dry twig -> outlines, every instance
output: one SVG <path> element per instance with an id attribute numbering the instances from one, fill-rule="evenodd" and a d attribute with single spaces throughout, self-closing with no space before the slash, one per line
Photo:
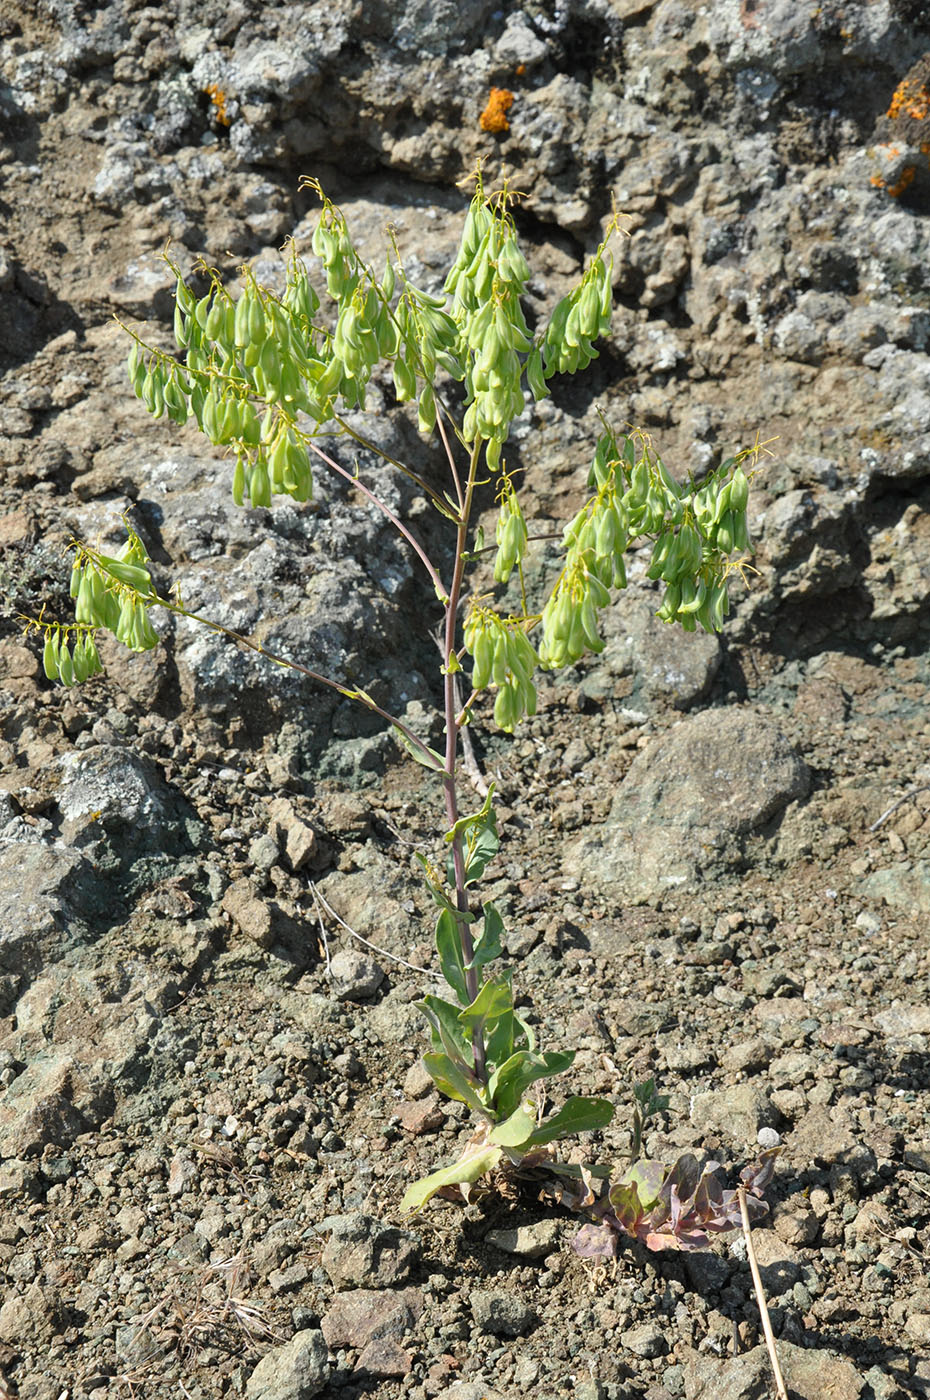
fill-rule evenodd
<path id="1" fill-rule="evenodd" d="M 772 1328 L 758 1264 L 751 1238 L 751 1227 L 746 1202 L 745 1188 L 741 1185 L 737 1190 L 744 1238 L 765 1340 L 773 1372 L 778 1400 L 789 1400 L 776 1351 L 774 1334 Z"/>
<path id="2" fill-rule="evenodd" d="M 426 976 L 439 980 L 443 980 L 440 974 L 431 971 L 420 967 L 374 944 L 352 929 L 336 912 L 320 892 L 314 883 L 310 880 L 309 886 L 314 898 L 331 917 L 336 921 L 338 925 L 352 937 L 375 953 L 405 967 L 421 976 Z"/>

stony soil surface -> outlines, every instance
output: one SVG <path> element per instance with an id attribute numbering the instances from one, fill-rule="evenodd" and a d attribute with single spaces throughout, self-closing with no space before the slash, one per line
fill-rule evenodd
<path id="1" fill-rule="evenodd" d="M 806 1400 L 899 1400 L 930 1395 L 930 1076 L 930 710 L 930 361 L 930 207 L 919 116 L 885 116 L 897 86 L 930 47 L 930 10 L 918 0 L 806 6 L 791 0 L 577 0 L 495 8 L 479 0 L 281 5 L 55 1 L 0 13 L 0 137 L 4 176 L 0 266 L 0 1394 L 27 1400 L 112 1396 L 507 1400 L 751 1400 L 773 1392 L 742 1240 L 689 1256 L 622 1249 L 616 1268 L 595 1268 L 569 1250 L 577 1222 L 520 1186 L 403 1221 L 396 1204 L 408 1180 L 452 1156 L 467 1127 L 420 1070 L 418 996 L 433 983 L 428 914 L 413 854 L 437 851 L 438 795 L 428 777 L 355 712 L 183 625 L 141 658 L 110 650 L 106 676 L 75 692 L 49 687 L 18 614 L 68 616 L 66 543 L 75 534 L 114 542 L 129 510 L 167 586 L 178 575 L 191 605 L 355 678 L 435 741 L 437 684 L 431 596 L 364 501 L 324 481 L 312 506 L 240 513 L 229 499 L 228 466 L 192 435 L 149 420 L 127 391 L 117 314 L 167 344 L 172 306 L 159 253 L 168 238 L 186 266 L 202 251 L 229 274 L 248 256 L 270 277 L 284 236 L 306 240 L 312 206 L 297 177 L 321 174 L 372 252 L 389 218 L 415 277 L 435 287 L 458 235 L 463 179 L 482 150 L 527 194 L 519 219 L 532 253 L 531 314 L 548 309 L 594 245 L 614 195 L 630 232 L 618 251 L 615 331 L 585 386 L 566 384 L 517 426 L 527 497 L 542 522 L 560 522 L 580 499 L 601 409 L 647 428 L 674 471 L 700 470 L 757 435 L 770 444 L 752 488 L 757 571 L 723 638 L 671 636 L 651 617 L 658 601 L 636 555 L 602 655 L 543 686 L 539 716 L 511 740 L 476 725 L 477 761 L 499 784 L 504 845 L 492 878 L 521 992 L 544 1045 L 579 1048 L 565 1091 L 613 1096 L 616 1122 L 582 1151 L 617 1160 L 628 1146 L 632 1085 L 653 1074 L 671 1101 L 647 1140 L 653 1156 L 695 1149 L 735 1170 L 776 1137 L 784 1146 L 757 1248 L 789 1389 Z M 380 442 L 431 471 L 428 449 L 381 386 Z M 492 85 L 514 91 L 509 132 L 489 136 L 477 122 Z M 400 510 L 418 507 L 387 473 L 363 457 L 360 466 Z"/>

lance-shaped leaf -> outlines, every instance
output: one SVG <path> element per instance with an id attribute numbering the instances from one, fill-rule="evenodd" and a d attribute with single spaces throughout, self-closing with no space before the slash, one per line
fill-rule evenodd
<path id="1" fill-rule="evenodd" d="M 458 1020 L 464 1032 L 472 1041 L 478 1035 L 484 1036 L 485 1025 L 491 1025 L 500 1018 L 512 1013 L 513 997 L 511 985 L 511 972 L 509 969 L 504 973 L 488 979 L 482 986 L 476 998 L 465 1010 L 459 1013 Z"/>
<path id="2" fill-rule="evenodd" d="M 448 1167 L 441 1169 L 414 1183 L 407 1189 L 400 1203 L 401 1210 L 410 1213 L 418 1211 L 434 1196 L 446 1187 L 473 1183 L 496 1167 L 502 1157 L 502 1147 L 490 1146 L 471 1156 L 460 1160 Z"/>
<path id="3" fill-rule="evenodd" d="M 461 940 L 456 918 L 451 908 L 443 908 L 438 918 L 436 926 L 435 939 L 440 968 L 446 981 L 458 997 L 463 1006 L 467 1006 L 469 1002 Z"/>
<path id="4" fill-rule="evenodd" d="M 503 927 L 503 920 L 496 906 L 491 902 L 484 902 L 483 907 L 484 916 L 482 930 L 474 942 L 473 957 L 465 966 L 467 970 L 478 969 L 502 955 L 503 951 L 502 941 Z"/>
<path id="5" fill-rule="evenodd" d="M 560 1110 L 534 1131 L 529 1141 L 529 1146 L 539 1146 L 569 1135 L 598 1130 L 607 1126 L 613 1117 L 614 1109 L 610 1102 L 598 1098 L 577 1096 L 569 1098 Z"/>
<path id="6" fill-rule="evenodd" d="M 464 1103 L 485 1118 L 490 1116 L 475 1087 L 476 1082 L 452 1056 L 439 1053 L 428 1053 L 423 1056 L 423 1063 L 440 1092 L 450 1098 Z"/>
<path id="7" fill-rule="evenodd" d="M 461 1024 L 459 1008 L 452 1003 L 429 993 L 416 1004 L 431 1026 L 433 1046 L 436 1050 L 442 1049 L 454 1059 L 461 1062 L 464 1069 L 470 1072 L 473 1068 L 472 1049 L 467 1035 Z"/>
<path id="8" fill-rule="evenodd" d="M 527 1051 L 517 1051 L 492 1075 L 489 1084 L 489 1094 L 497 1112 L 505 1116 L 515 1111 L 528 1088 L 539 1080 L 559 1074 L 569 1068 L 574 1058 L 575 1051 L 534 1053 Z"/>
<path id="9" fill-rule="evenodd" d="M 499 849 L 499 839 L 496 826 L 496 815 L 491 804 L 494 790 L 492 785 L 482 806 L 478 812 L 459 818 L 446 835 L 446 841 L 451 844 L 457 837 L 462 839 L 464 852 L 465 884 L 471 884 L 479 879 L 487 865 Z M 450 886 L 456 884 L 451 853 L 446 864 Z"/>
<path id="10" fill-rule="evenodd" d="M 489 1140 L 505 1148 L 518 1149 L 531 1141 L 536 1125 L 536 1104 L 531 1100 L 524 1100 L 515 1112 L 489 1132 Z"/>

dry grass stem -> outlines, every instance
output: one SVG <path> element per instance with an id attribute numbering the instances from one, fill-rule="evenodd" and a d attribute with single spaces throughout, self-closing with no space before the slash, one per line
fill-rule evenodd
<path id="1" fill-rule="evenodd" d="M 751 1227 L 746 1203 L 745 1188 L 740 1186 L 737 1191 L 744 1237 L 765 1340 L 773 1372 L 778 1400 L 789 1400 L 787 1391 L 777 1355 L 774 1334 L 772 1328 L 758 1264 L 751 1238 Z"/>

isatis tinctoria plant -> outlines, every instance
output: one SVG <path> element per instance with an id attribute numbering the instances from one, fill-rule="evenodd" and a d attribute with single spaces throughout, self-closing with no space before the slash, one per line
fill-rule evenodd
<path id="1" fill-rule="evenodd" d="M 367 707 L 390 723 L 412 756 L 435 773 L 445 804 L 445 861 L 422 861 L 436 911 L 435 944 L 448 996 L 426 995 L 420 1004 L 431 1036 L 424 1063 L 441 1093 L 470 1107 L 477 1126 L 460 1159 L 408 1187 L 401 1205 L 416 1211 L 439 1191 L 462 1191 L 501 1167 L 559 1172 L 571 1204 L 607 1201 L 604 1176 L 559 1163 L 553 1145 L 566 1135 L 602 1129 L 614 1108 L 602 1098 L 570 1097 L 546 1117 L 542 1082 L 569 1069 L 572 1050 L 538 1048 L 531 1025 L 516 1011 L 502 915 L 478 886 L 499 845 L 492 789 L 478 810 L 462 813 L 460 758 L 463 726 L 489 720 L 485 698 L 493 697 L 493 722 L 508 734 L 537 709 L 536 673 L 573 666 L 587 651 L 602 651 L 601 614 L 626 582 L 625 554 L 636 540 L 653 544 L 647 577 L 664 585 L 657 616 L 666 624 L 717 632 L 728 610 L 728 580 L 750 551 L 746 516 L 750 451 L 738 452 L 702 478 L 675 479 L 640 431 L 617 432 L 602 418 L 582 506 L 563 529 L 561 558 L 544 596 L 538 597 L 524 562 L 534 540 L 504 448 L 529 399 L 546 398 L 553 380 L 585 369 L 598 354 L 594 342 L 609 331 L 612 308 L 610 228 L 575 285 L 540 326 L 530 329 L 521 304 L 531 271 L 520 249 L 510 193 L 486 191 L 479 172 L 454 262 L 439 293 L 415 287 L 391 238 L 378 271 L 361 259 L 342 213 L 311 180 L 323 206 L 310 244 L 329 303 L 325 311 L 298 248 L 290 246 L 284 291 L 272 291 L 246 266 L 236 289 L 205 267 L 199 297 L 175 265 L 174 355 L 147 345 L 133 329 L 128 370 L 134 391 L 153 416 L 195 423 L 213 444 L 227 449 L 234 502 L 246 508 L 271 507 L 277 496 L 308 502 L 315 468 L 338 474 L 370 498 L 412 550 L 431 584 L 442 629 L 441 675 L 445 746 L 441 753 L 362 690 L 281 657 L 272 657 Z M 179 589 L 158 592 L 142 540 L 130 526 L 126 545 L 115 557 L 77 541 L 71 578 L 75 621 L 30 621 L 44 635 L 45 674 L 68 685 L 101 669 L 94 637 L 104 628 L 134 652 L 157 644 L 151 617 L 161 608 L 190 618 Z M 451 565 L 432 558 L 414 529 L 321 442 L 339 437 L 379 450 L 356 426 L 374 374 L 390 376 L 397 402 L 413 405 L 426 452 L 438 453 L 447 474 L 443 490 L 414 467 L 380 455 L 415 483 L 450 532 Z M 485 547 L 478 519 L 480 494 L 491 482 L 498 509 L 494 545 Z M 492 550 L 494 586 L 470 587 L 468 579 Z M 256 641 L 229 632 L 235 641 L 269 655 Z M 660 1190 L 653 1170 L 635 1178 Z"/>

